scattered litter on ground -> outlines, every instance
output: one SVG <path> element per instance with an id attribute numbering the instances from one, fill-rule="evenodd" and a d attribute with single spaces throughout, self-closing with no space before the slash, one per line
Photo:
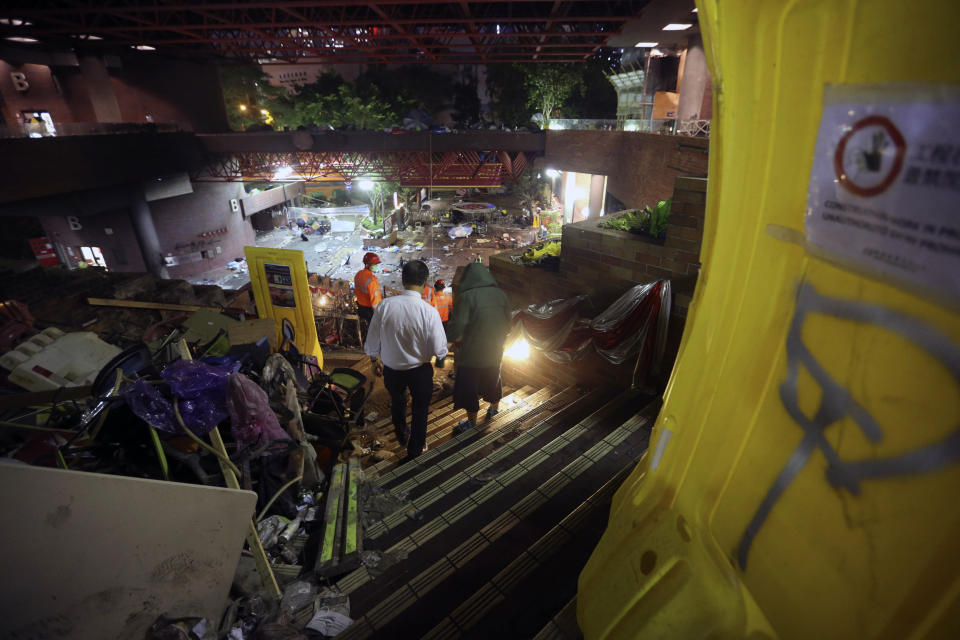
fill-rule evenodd
<path id="1" fill-rule="evenodd" d="M 369 550 L 361 552 L 361 562 L 367 569 L 371 576 L 375 577 L 383 573 L 392 566 L 407 558 L 409 554 L 405 549 L 397 549 L 383 552 L 379 551 Z"/>
<path id="2" fill-rule="evenodd" d="M 350 616 L 350 607 L 349 596 L 340 591 L 337 587 L 323 587 L 316 596 L 315 603 L 315 609 L 325 609 L 334 611 L 344 616 Z"/>
<path id="3" fill-rule="evenodd" d="M 298 610 L 310 604 L 314 599 L 317 589 L 315 585 L 306 581 L 301 580 L 290 583 L 284 590 L 281 602 L 281 609 L 290 613 Z"/>
<path id="4" fill-rule="evenodd" d="M 318 632 L 327 637 L 333 637 L 340 633 L 354 623 L 352 619 L 335 611 L 324 609 L 318 609 L 311 621 L 307 624 L 307 628 Z"/>

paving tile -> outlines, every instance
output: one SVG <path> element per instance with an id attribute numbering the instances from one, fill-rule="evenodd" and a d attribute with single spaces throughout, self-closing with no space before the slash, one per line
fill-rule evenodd
<path id="1" fill-rule="evenodd" d="M 465 565 L 473 558 L 490 545 L 487 539 L 478 532 L 473 535 L 452 551 L 447 554 L 447 557 L 458 569 Z"/>
<path id="2" fill-rule="evenodd" d="M 492 583 L 486 583 L 467 600 L 453 611 L 449 617 L 463 630 L 468 630 L 484 617 L 484 615 L 504 599 L 502 595 Z"/>
<path id="3" fill-rule="evenodd" d="M 520 521 L 518 517 L 511 512 L 507 511 L 485 526 L 480 531 L 490 542 L 494 542 L 495 540 L 508 532 Z"/>
<path id="4" fill-rule="evenodd" d="M 379 630 L 387 625 L 391 620 L 400 615 L 410 606 L 416 602 L 417 596 L 413 589 L 406 585 L 400 585 L 393 594 L 387 597 L 365 614 L 366 621 L 376 630 Z"/>
<path id="5" fill-rule="evenodd" d="M 422 636 L 420 640 L 453 640 L 461 637 L 460 631 L 453 620 L 449 617 L 446 617 L 437 625 L 426 634 Z"/>
<path id="6" fill-rule="evenodd" d="M 527 517 L 547 501 L 547 497 L 538 491 L 533 491 L 526 496 L 511 507 L 510 511 L 515 514 L 518 518 L 523 519 Z"/>
<path id="7" fill-rule="evenodd" d="M 421 598 L 427 593 L 453 574 L 456 568 L 445 556 L 410 581 L 409 585 L 414 591 Z"/>

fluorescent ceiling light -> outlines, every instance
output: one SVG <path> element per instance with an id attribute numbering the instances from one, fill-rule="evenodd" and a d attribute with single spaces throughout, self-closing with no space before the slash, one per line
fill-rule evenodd
<path id="1" fill-rule="evenodd" d="M 692 27 L 694 25 L 691 23 L 672 23 L 665 25 L 662 30 L 667 31 L 679 31 L 686 30 Z"/>
<path id="2" fill-rule="evenodd" d="M 656 42 L 639 42 L 634 45 L 637 48 L 651 48 L 656 46 L 659 44 Z"/>
<path id="3" fill-rule="evenodd" d="M 76 38 L 83 40 L 102 40 L 103 38 L 99 36 L 91 34 L 78 34 L 70 36 Z"/>
<path id="4" fill-rule="evenodd" d="M 10 41 L 24 43 L 35 43 L 39 41 L 34 38 L 18 36 L 9 36 L 4 39 Z"/>
<path id="5" fill-rule="evenodd" d="M 30 26 L 33 24 L 31 21 L 17 18 L 8 18 L 0 18 L 0 24 L 14 26 Z"/>
<path id="6" fill-rule="evenodd" d="M 154 46 L 148 45 L 132 45 L 132 48 L 142 51 L 152 51 L 156 50 Z"/>

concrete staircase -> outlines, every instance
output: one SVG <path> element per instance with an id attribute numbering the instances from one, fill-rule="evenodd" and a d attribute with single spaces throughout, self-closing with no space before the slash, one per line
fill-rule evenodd
<path id="1" fill-rule="evenodd" d="M 348 640 L 364 638 L 534 638 L 563 638 L 557 633 L 569 628 L 571 598 L 575 597 L 577 577 L 605 527 L 610 499 L 646 448 L 659 403 L 636 391 L 521 386 L 503 399 L 499 415 L 475 431 L 453 436 L 452 429 L 462 417 L 462 411 L 453 411 L 450 399 L 438 400 L 432 408 L 428 431 L 428 450 L 416 460 L 400 465 L 393 458 L 366 468 L 367 479 L 379 490 L 406 497 L 412 502 L 366 527 L 364 549 L 378 550 L 393 563 L 361 567 L 336 581 L 338 588 L 350 596 L 353 625 L 337 637 Z M 400 448 L 385 436 L 385 447 Z"/>

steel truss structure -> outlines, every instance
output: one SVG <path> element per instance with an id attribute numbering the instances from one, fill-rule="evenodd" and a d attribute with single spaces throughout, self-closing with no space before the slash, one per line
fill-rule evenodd
<path id="1" fill-rule="evenodd" d="M 610 37 L 619 33 L 627 20 L 634 18 L 649 0 L 499 0 L 440 2 L 421 0 L 289 0 L 267 1 L 193 0 L 55 0 L 39 3 L 34 0 L 11 0 L 0 9 L 0 37 L 15 36 L 80 44 L 87 48 L 109 48 L 117 45 L 156 49 L 182 55 L 217 55 L 269 63 L 310 62 L 362 63 L 476 63 L 542 61 L 566 62 L 583 60 L 598 52 Z"/>
<path id="2" fill-rule="evenodd" d="M 342 180 L 348 183 L 363 178 L 396 182 L 407 187 L 494 187 L 517 181 L 532 164 L 534 154 L 530 152 L 458 151 L 435 152 L 423 151 L 335 151 L 267 152 L 250 151 L 227 154 L 210 154 L 206 168 L 192 177 L 196 181 L 235 182 L 246 181 L 271 182 L 279 179 L 315 182 Z"/>

